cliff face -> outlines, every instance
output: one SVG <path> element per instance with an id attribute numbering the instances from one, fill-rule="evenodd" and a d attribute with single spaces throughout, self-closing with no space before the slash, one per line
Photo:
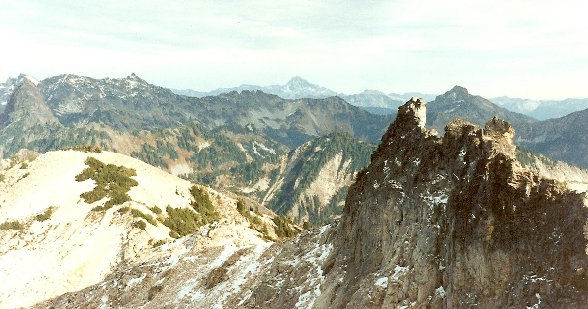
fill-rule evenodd
<path id="1" fill-rule="evenodd" d="M 4 110 L 0 115 L 0 128 L 17 121 L 23 122 L 24 127 L 28 127 L 37 124 L 58 124 L 58 121 L 45 101 L 41 93 L 33 81 L 32 81 L 26 77 L 21 77 L 21 80 L 14 91 Z"/>
<path id="2" fill-rule="evenodd" d="M 367 169 L 360 173 L 355 184 L 350 188 L 335 244 L 337 254 L 330 263 L 334 266 L 332 276 L 343 276 L 342 283 L 330 293 L 332 303 L 349 307 L 364 306 L 419 305 L 430 304 L 434 307 L 460 307 L 478 305 L 485 307 L 530 306 L 537 304 L 548 306 L 580 307 L 588 303 L 587 210 L 583 194 L 569 192 L 560 184 L 521 168 L 515 157 L 515 148 L 512 142 L 514 130 L 507 122 L 494 118 L 487 123 L 484 129 L 456 118 L 445 127 L 445 136 L 439 137 L 422 126 L 424 103 L 418 99 L 413 99 L 399 109 L 398 118 L 390 126 Z"/>

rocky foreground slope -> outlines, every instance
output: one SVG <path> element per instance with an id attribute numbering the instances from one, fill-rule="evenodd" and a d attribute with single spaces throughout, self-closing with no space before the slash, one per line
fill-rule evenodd
<path id="1" fill-rule="evenodd" d="M 569 190 L 564 183 L 544 178 L 531 170 L 522 168 L 515 157 L 515 148 L 512 142 L 514 131 L 508 123 L 496 118 L 490 120 L 483 129 L 462 120 L 453 120 L 447 125 L 443 138 L 425 128 L 425 104 L 419 99 L 414 99 L 400 107 L 396 121 L 390 125 L 368 167 L 358 175 L 348 194 L 343 215 L 338 224 L 303 233 L 292 241 L 244 246 L 230 244 L 212 249 L 193 247 L 168 259 L 156 260 L 120 269 L 98 284 L 41 303 L 36 307 L 75 308 L 82 306 L 96 307 L 191 308 L 372 308 L 416 307 L 449 308 L 473 307 L 492 308 L 548 307 L 583 308 L 588 301 L 588 213 L 586 193 Z"/>
<path id="2" fill-rule="evenodd" d="M 58 151 L 40 155 L 23 152 L 9 160 L 0 160 L 0 283 L 0 308 L 11 308 L 30 305 L 69 292 L 76 291 L 100 282 L 120 269 L 148 263 L 174 263 L 179 255 L 195 250 L 208 257 L 208 251 L 217 253 L 228 248 L 239 248 L 252 254 L 272 244 L 264 238 L 276 238 L 270 214 L 250 213 L 249 218 L 257 218 L 259 226 L 266 224 L 266 235 L 250 228 L 249 220 L 237 211 L 235 199 L 203 187 L 199 187 L 131 157 L 108 152 L 88 153 L 73 151 Z M 128 192 L 128 200 L 108 209 L 109 196 L 92 202 L 84 199 L 85 192 L 91 192 L 98 182 L 91 179 L 84 180 L 77 176 L 88 167 L 87 158 L 92 158 L 121 170 L 133 171 L 135 175 L 130 177 L 135 183 Z M 193 192 L 202 192 L 210 200 L 217 215 L 213 224 L 204 224 L 195 233 L 175 239 L 172 230 L 182 233 L 181 228 L 191 227 L 179 220 L 167 225 L 172 214 L 183 214 L 182 220 L 199 217 L 191 210 L 194 200 Z M 121 185 L 121 174 L 116 175 L 117 181 L 109 184 L 105 191 Z"/>

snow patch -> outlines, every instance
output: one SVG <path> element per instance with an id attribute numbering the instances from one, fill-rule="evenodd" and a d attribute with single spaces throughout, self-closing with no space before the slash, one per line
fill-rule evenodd
<path id="1" fill-rule="evenodd" d="M 443 286 L 439 286 L 435 291 L 435 295 L 442 298 L 445 298 L 446 294 L 447 294 L 446 291 L 445 291 Z"/>
<path id="2" fill-rule="evenodd" d="M 394 271 L 394 272 L 392 275 L 392 280 L 394 281 L 398 281 L 400 277 L 404 275 L 408 272 L 409 268 L 408 266 L 402 267 L 398 265 L 396 265 Z"/>
<path id="3" fill-rule="evenodd" d="M 539 293 L 536 293 L 535 295 L 537 299 L 538 302 L 535 304 L 531 306 L 528 306 L 525 308 L 530 309 L 535 309 L 539 308 L 542 301 L 541 297 Z"/>
<path id="4" fill-rule="evenodd" d="M 262 150 L 268 153 L 275 154 L 276 154 L 275 150 L 269 148 L 264 145 L 264 144 L 254 141 L 253 144 L 254 150 L 256 146 L 260 148 Z"/>
<path id="5" fill-rule="evenodd" d="M 375 285 L 383 288 L 387 287 L 388 283 L 388 277 L 382 277 L 377 280 L 376 279 Z"/>
<path id="6" fill-rule="evenodd" d="M 134 278 L 130 279 L 127 283 L 127 289 L 137 284 L 141 283 L 146 276 L 146 273 L 143 273 L 140 277 L 136 278 Z"/>
<path id="7" fill-rule="evenodd" d="M 202 151 L 201 150 L 209 147 L 212 145 L 208 142 L 206 141 L 202 141 L 204 142 L 199 143 L 197 147 L 198 147 L 198 151 Z M 244 152 L 244 147 L 243 149 L 242 145 L 238 144 L 237 145 L 241 147 Z"/>

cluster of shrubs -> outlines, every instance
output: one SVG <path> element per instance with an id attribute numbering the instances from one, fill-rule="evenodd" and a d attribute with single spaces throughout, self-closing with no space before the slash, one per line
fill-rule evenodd
<path id="1" fill-rule="evenodd" d="M 134 169 L 124 167 L 111 164 L 106 164 L 92 157 L 88 157 L 85 162 L 88 167 L 75 177 L 75 181 L 84 181 L 88 179 L 93 179 L 96 183 L 96 187 L 91 191 L 83 193 L 79 196 L 87 203 L 92 203 L 100 200 L 106 197 L 110 197 L 104 206 L 95 207 L 93 210 L 105 210 L 110 208 L 115 205 L 119 205 L 131 199 L 127 194 L 131 187 L 138 185 L 138 182 L 130 177 L 138 175 Z"/>
<path id="2" fill-rule="evenodd" d="M 263 237 L 268 240 L 274 240 L 269 236 L 269 232 L 266 226 L 256 214 L 252 215 L 250 208 L 246 206 L 245 202 L 240 199 L 237 202 L 237 211 L 250 222 L 250 228 L 262 233 Z"/>
<path id="3" fill-rule="evenodd" d="M 221 217 L 219 215 L 215 210 L 207 192 L 197 186 L 193 186 L 190 191 L 192 198 L 191 204 L 192 208 L 173 208 L 169 206 L 166 208 L 167 216 L 163 223 L 166 226 L 170 229 L 170 237 L 177 238 L 193 233 L 197 229 L 202 226 L 217 220 Z"/>
<path id="4" fill-rule="evenodd" d="M 290 218 L 279 216 L 274 216 L 273 221 L 276 225 L 275 231 L 277 236 L 281 238 L 286 237 L 292 237 L 296 235 L 297 231 L 293 229 L 292 229 L 291 225 L 293 225 L 293 223 Z"/>
<path id="5" fill-rule="evenodd" d="M 94 145 L 77 145 L 79 146 L 67 147 L 61 148 L 60 150 L 64 151 L 71 150 L 83 152 L 88 153 L 101 153 L 102 151 L 101 147 Z"/>
<path id="6" fill-rule="evenodd" d="M 131 212 L 132 216 L 136 218 L 141 218 L 148 222 L 149 223 L 154 226 L 157 226 L 157 222 L 152 216 L 148 214 L 144 214 L 144 213 L 137 209 L 132 209 Z"/>
<path id="7" fill-rule="evenodd" d="M 0 230 L 23 230 L 24 228 L 24 227 L 20 222 L 16 221 L 6 221 L 8 222 L 1 223 L 0 226 Z"/>
<path id="8" fill-rule="evenodd" d="M 39 214 L 35 216 L 35 218 L 36 220 L 41 222 L 50 219 L 51 215 L 52 215 L 55 208 L 55 207 L 52 206 L 45 210 L 46 211 L 42 214 Z"/>

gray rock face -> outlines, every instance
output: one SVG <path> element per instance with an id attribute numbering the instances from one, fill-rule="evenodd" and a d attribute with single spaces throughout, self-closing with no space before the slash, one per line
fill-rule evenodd
<path id="1" fill-rule="evenodd" d="M 29 127 L 35 124 L 43 124 L 58 123 L 58 121 L 45 101 L 41 93 L 35 84 L 27 78 L 22 78 L 22 81 L 17 85 L 6 106 L 4 111 L 0 115 L 0 128 L 11 122 L 20 121 L 25 122 L 24 126 Z"/>
<path id="2" fill-rule="evenodd" d="M 516 160 L 512 138 L 514 131 L 509 124 L 496 118 L 488 122 L 484 130 L 461 120 L 449 122 L 442 138 L 417 125 L 412 113 L 400 113 L 386 133 L 368 168 L 359 175 L 356 182 L 350 189 L 335 245 L 333 274 L 343 275 L 342 283 L 331 294 L 333 305 L 349 307 L 389 307 L 399 305 L 443 307 L 524 307 L 536 304 L 580 308 L 588 302 L 586 237 L 584 233 L 587 216 L 584 195 L 569 192 L 553 180 L 544 179 L 529 170 L 522 169 Z M 412 101 L 404 105 L 410 109 Z"/>

